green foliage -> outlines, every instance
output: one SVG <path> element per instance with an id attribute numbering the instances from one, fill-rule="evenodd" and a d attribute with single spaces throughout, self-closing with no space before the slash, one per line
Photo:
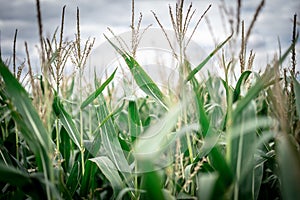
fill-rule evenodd
<path id="1" fill-rule="evenodd" d="M 297 38 L 284 54 L 267 67 L 263 73 L 258 73 L 248 68 L 239 75 L 229 69 L 236 67 L 237 56 L 229 57 L 230 62 L 226 65 L 224 54 L 237 38 L 234 33 L 220 44 L 194 69 L 183 51 L 177 59 L 180 63 L 175 68 L 183 73 L 178 85 L 178 93 L 175 98 L 163 90 L 144 69 L 137 60 L 134 52 L 129 53 L 106 38 L 116 51 L 122 56 L 136 84 L 147 96 L 114 96 L 116 70 L 102 81 L 95 75 L 95 91 L 90 91 L 91 85 L 83 85 L 84 64 L 91 47 L 88 41 L 82 53 L 81 49 L 78 11 L 78 28 L 75 42 L 66 43 L 66 57 L 60 57 L 59 47 L 54 36 L 52 41 L 57 49 L 45 48 L 46 53 L 42 57 L 42 76 L 29 75 L 30 86 L 20 82 L 10 71 L 7 65 L 0 61 L 0 199 L 7 199 L 206 199 L 298 199 L 298 194 L 300 163 L 299 149 L 300 141 L 300 85 L 297 79 L 297 73 L 280 73 L 279 66 L 283 65 L 289 53 L 296 45 Z M 222 65 L 225 73 L 224 79 L 217 75 L 199 76 L 212 58 L 217 57 L 219 50 L 223 51 Z M 78 77 L 71 77 L 70 81 L 59 76 L 62 72 L 61 65 L 69 60 L 75 61 L 76 67 L 80 68 Z M 172 17 L 173 27 L 178 27 L 177 36 L 186 31 L 186 24 L 176 24 Z M 240 68 L 244 69 L 246 45 L 241 47 Z M 176 17 L 179 23 L 182 16 L 182 4 L 176 6 Z M 190 6 L 187 16 L 194 15 Z M 183 45 L 182 37 L 177 40 L 179 44 Z M 68 52 L 74 52 L 74 59 Z M 229 77 L 236 77 L 232 83 Z M 191 18 L 186 18 L 188 25 Z M 53 74 L 58 69 L 58 74 Z"/>

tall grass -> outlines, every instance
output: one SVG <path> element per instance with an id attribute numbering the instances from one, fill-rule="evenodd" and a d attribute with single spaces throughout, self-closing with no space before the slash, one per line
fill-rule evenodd
<path id="1" fill-rule="evenodd" d="M 230 19 L 230 34 L 208 54 L 204 60 L 195 67 L 191 65 L 186 54 L 186 49 L 193 36 L 197 38 L 196 29 L 209 10 L 210 5 L 196 21 L 196 26 L 191 28 L 192 36 L 186 37 L 189 27 L 196 14 L 191 4 L 186 8 L 183 0 L 177 1 L 175 8 L 169 7 L 170 18 L 176 38 L 176 44 L 171 43 L 164 26 L 154 11 L 154 19 L 164 32 L 174 56 L 178 61 L 177 67 L 180 77 L 177 87 L 178 94 L 166 93 L 153 79 L 139 63 L 136 56 L 140 39 L 143 35 L 140 29 L 142 18 L 141 14 L 136 25 L 134 0 L 132 0 L 132 45 L 128 49 L 122 39 L 112 33 L 117 43 L 105 36 L 108 41 L 125 62 L 135 83 L 145 96 L 124 96 L 113 99 L 115 75 L 119 68 L 116 69 L 104 79 L 94 78 L 95 91 L 87 91 L 88 85 L 84 85 L 83 81 L 86 62 L 94 44 L 94 39 L 82 40 L 80 32 L 80 16 L 77 8 L 77 30 L 74 41 L 65 41 L 63 36 L 65 7 L 63 7 L 59 38 L 56 31 L 51 38 L 44 38 L 40 2 L 36 0 L 38 25 L 40 40 L 40 61 L 41 74 L 35 74 L 31 65 L 28 47 L 25 41 L 25 49 L 27 62 L 17 68 L 14 51 L 12 71 L 1 57 L 0 68 L 0 182 L 2 199 L 161 199 L 299 199 L 298 190 L 300 183 L 300 158 L 299 154 L 300 136 L 300 84 L 297 78 L 296 48 L 298 37 L 296 16 L 295 14 L 291 46 L 266 66 L 264 72 L 256 72 L 251 69 L 255 54 L 247 49 L 248 39 L 264 4 L 264 0 L 259 4 L 248 29 L 245 31 L 244 21 L 240 22 L 241 1 L 237 1 L 236 20 L 231 19 L 224 2 L 223 15 Z M 224 71 L 224 77 L 209 74 L 205 79 L 198 76 L 214 56 L 220 58 L 219 64 Z M 75 76 L 66 77 L 64 71 L 69 62 L 73 64 Z M 291 68 L 284 66 L 289 57 L 291 51 Z M 240 43 L 240 49 L 232 51 L 233 43 Z M 235 68 L 240 68 L 240 73 L 235 74 Z M 14 46 L 16 45 L 17 31 L 15 32 Z M 24 74 L 24 67 L 28 67 L 28 73 Z"/>

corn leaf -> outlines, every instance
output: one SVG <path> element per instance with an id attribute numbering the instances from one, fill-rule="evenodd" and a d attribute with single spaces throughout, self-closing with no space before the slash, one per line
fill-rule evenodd
<path id="1" fill-rule="evenodd" d="M 86 196 L 90 194 L 91 190 L 95 190 L 97 186 L 96 181 L 97 183 L 97 179 L 95 179 L 95 175 L 97 174 L 98 168 L 93 162 L 89 161 L 88 161 L 86 162 L 85 163 L 85 172 L 81 179 L 80 188 L 80 195 L 82 196 Z"/>
<path id="2" fill-rule="evenodd" d="M 28 173 L 24 173 L 24 172 L 12 166 L 3 165 L 5 164 L 1 163 L 0 164 L 0 182 L 2 182 L 10 184 L 11 186 L 15 186 L 22 190 L 24 193 L 30 196 L 34 199 L 40 199 L 45 197 L 46 196 L 45 191 L 43 187 L 43 181 L 42 176 L 38 176 L 38 174 L 30 176 Z"/>
<path id="3" fill-rule="evenodd" d="M 68 178 L 66 182 L 66 187 L 67 187 L 69 192 L 71 196 L 73 196 L 76 190 L 77 189 L 80 182 L 79 183 L 81 173 L 80 168 L 80 164 L 78 161 L 73 164 L 75 165 L 73 165 Z"/>
<path id="4" fill-rule="evenodd" d="M 149 160 L 143 160 L 144 164 L 147 165 L 150 170 L 146 173 L 143 173 L 142 178 L 141 188 L 147 192 L 141 194 L 141 199 L 165 199 L 164 196 L 162 189 L 161 178 L 157 171 L 156 172 L 152 162 Z"/>
<path id="5" fill-rule="evenodd" d="M 260 163 L 256 165 L 254 169 L 253 177 L 252 188 L 252 199 L 258 199 L 258 197 L 261 186 L 263 178 L 263 172 L 264 168 L 263 163 Z"/>
<path id="6" fill-rule="evenodd" d="M 299 199 L 300 197 L 299 193 L 300 179 L 300 161 L 299 150 L 297 150 L 297 148 L 287 135 L 284 135 L 278 138 L 278 140 L 277 153 L 278 151 L 278 161 L 280 173 L 279 173 L 281 185 L 283 199 L 288 200 L 292 200 Z"/>
<path id="7" fill-rule="evenodd" d="M 210 180 L 211 184 L 211 185 L 215 185 L 215 186 L 212 193 L 207 194 L 207 197 L 210 197 L 210 199 L 226 199 L 226 193 L 231 186 L 233 182 L 234 178 L 234 175 L 230 167 L 226 161 L 225 156 L 221 153 L 220 148 L 220 147 L 216 145 L 217 146 L 213 147 L 208 156 L 209 156 L 211 166 L 215 169 L 218 174 L 218 178 L 214 184 L 214 180 Z M 216 176 L 215 174 L 214 177 L 210 177 L 210 179 L 216 179 L 215 175 Z"/>
<path id="8" fill-rule="evenodd" d="M 201 70 L 214 55 L 229 41 L 232 36 L 231 34 L 227 39 L 216 47 L 202 62 L 195 68 L 190 72 L 186 79 L 186 82 L 190 81 L 195 75 L 197 73 Z"/>
<path id="9" fill-rule="evenodd" d="M 237 104 L 232 114 L 233 118 L 233 121 L 235 118 L 239 118 L 240 114 L 242 113 L 244 109 L 253 99 L 257 97 L 257 96 L 263 89 L 271 84 L 273 79 L 272 73 L 270 73 L 264 72 L 266 73 L 261 76 L 263 77 L 258 78 L 258 79 L 254 85 L 248 90 L 246 95 L 238 101 L 235 103 Z"/>
<path id="10" fill-rule="evenodd" d="M 114 70 L 114 71 L 104 83 L 90 95 L 88 96 L 86 100 L 82 101 L 84 102 L 82 103 L 80 108 L 83 109 L 99 96 L 105 88 L 113 79 L 117 69 Z"/>
<path id="11" fill-rule="evenodd" d="M 11 102 L 10 108 L 12 112 L 12 115 L 15 121 L 18 125 L 18 127 L 29 146 L 34 153 L 36 157 L 39 171 L 45 172 L 44 173 L 45 178 L 47 182 L 49 177 L 53 169 L 49 156 L 53 150 L 53 145 L 50 138 L 48 133 L 43 124 L 43 123 L 33 105 L 26 91 L 15 78 L 1 60 L 0 63 L 0 74 L 5 84 L 5 91 L 8 98 Z"/>
<path id="12" fill-rule="evenodd" d="M 156 84 L 135 59 L 127 53 L 122 50 L 114 44 L 105 36 L 105 37 L 118 53 L 123 57 L 133 76 L 137 84 L 140 88 L 142 90 L 148 95 L 159 101 L 163 106 L 167 109 L 165 102 L 164 96 L 157 85 Z"/>
<path id="13" fill-rule="evenodd" d="M 242 73 L 237 83 L 233 93 L 233 103 L 237 101 L 240 95 L 241 90 L 241 86 L 244 81 L 247 80 L 247 79 L 251 73 L 251 71 L 246 71 Z"/>
<path id="14" fill-rule="evenodd" d="M 170 134 L 172 130 L 176 124 L 181 110 L 181 107 L 182 106 L 178 105 L 173 108 L 160 120 L 155 124 L 149 127 L 136 141 L 134 148 L 134 155 L 137 159 L 144 160 L 152 160 L 158 157 L 161 152 L 163 152 L 174 139 Z"/>
<path id="15" fill-rule="evenodd" d="M 202 131 L 202 136 L 205 138 L 209 130 L 210 125 L 210 121 L 205 110 L 202 99 L 201 98 L 201 93 L 199 92 L 200 88 L 199 84 L 194 76 L 193 78 L 192 76 L 191 81 L 192 83 L 195 96 L 196 103 L 197 107 L 197 112 L 199 116 L 198 117 L 199 124 L 201 125 Z"/>
<path id="16" fill-rule="evenodd" d="M 253 199 L 252 193 L 252 189 L 254 168 L 254 156 L 256 145 L 256 131 L 257 127 L 256 120 L 256 109 L 255 104 L 253 101 L 245 107 L 243 111 L 239 117 L 234 120 L 233 125 L 240 127 L 235 129 L 230 129 L 232 132 L 227 135 L 232 138 L 230 138 L 228 146 L 228 152 L 230 155 L 230 159 L 229 161 L 233 172 L 234 172 L 236 179 L 234 190 L 234 199 Z M 251 125 L 246 123 L 251 119 Z"/>
<path id="17" fill-rule="evenodd" d="M 216 186 L 217 181 L 219 176 L 217 172 L 212 172 L 214 173 L 207 173 L 209 174 L 204 173 L 200 173 L 197 179 L 198 190 L 197 195 L 198 193 L 198 199 L 206 200 L 210 200 L 213 199 L 214 194 L 212 193 L 215 191 L 213 191 Z"/>
<path id="18" fill-rule="evenodd" d="M 106 151 L 106 153 L 111 161 L 119 172 L 121 172 L 128 185 L 131 187 L 133 182 L 129 181 L 129 176 L 131 172 L 131 171 L 130 167 L 124 155 L 122 148 L 118 139 L 118 135 L 113 123 L 112 117 L 111 116 L 109 112 L 105 101 L 102 95 L 101 96 L 100 94 L 99 99 L 101 103 L 101 106 L 97 107 L 97 113 L 98 121 L 102 124 L 100 130 L 101 137 L 103 146 Z M 95 144 L 99 143 L 99 141 L 94 141 Z M 110 116 L 108 119 L 106 116 Z"/>
<path id="19" fill-rule="evenodd" d="M 63 104 L 60 102 L 60 98 L 57 96 L 55 96 L 53 103 L 53 109 L 63 126 L 67 132 L 69 136 L 75 144 L 80 150 L 81 147 L 79 140 L 80 142 L 80 134 L 72 118 L 64 108 Z"/>
<path id="20" fill-rule="evenodd" d="M 138 109 L 135 101 L 129 101 L 128 110 L 128 117 L 129 133 L 130 133 L 132 142 L 139 136 L 142 130 L 141 122 Z"/>
<path id="21" fill-rule="evenodd" d="M 114 196 L 116 197 L 121 190 L 125 187 L 125 185 L 122 180 L 115 165 L 114 164 L 109 158 L 105 156 L 100 156 L 102 157 L 98 157 L 90 159 L 90 161 L 94 162 L 99 168 L 105 176 L 109 181 L 112 187 L 114 192 Z"/>

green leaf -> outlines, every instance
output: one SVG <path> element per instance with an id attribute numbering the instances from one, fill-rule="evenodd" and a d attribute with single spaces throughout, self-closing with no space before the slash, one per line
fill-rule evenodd
<path id="1" fill-rule="evenodd" d="M 235 174 L 236 180 L 234 191 L 234 199 L 249 199 L 254 198 L 252 195 L 252 190 L 254 167 L 254 156 L 256 145 L 256 131 L 257 127 L 256 120 L 256 109 L 255 104 L 253 101 L 245 107 L 243 111 L 239 117 L 235 119 L 233 123 L 233 127 L 237 126 L 240 128 L 233 128 L 228 131 L 232 131 L 227 135 L 230 137 L 228 147 L 228 154 L 231 156 L 229 161 L 232 169 Z M 251 119 L 251 125 L 246 123 Z"/>
<path id="2" fill-rule="evenodd" d="M 154 170 L 154 167 L 152 162 L 148 160 L 143 162 L 145 163 L 144 164 L 148 166 L 150 170 L 148 171 L 150 172 L 143 173 L 142 177 L 142 181 L 141 185 L 142 189 L 146 191 L 146 193 L 142 193 L 141 195 L 141 199 L 147 199 L 151 200 L 153 199 L 162 200 L 164 199 L 164 195 L 162 189 L 162 183 L 161 178 L 157 171 Z"/>
<path id="3" fill-rule="evenodd" d="M 3 163 L 0 163 L 0 181 L 2 182 L 9 183 L 15 186 L 20 187 L 24 187 L 25 185 L 32 184 L 29 174 L 17 169 L 12 166 L 8 166 Z"/>
<path id="4" fill-rule="evenodd" d="M 248 90 L 246 95 L 238 101 L 236 102 L 236 106 L 233 112 L 232 117 L 234 121 L 235 118 L 239 118 L 239 117 L 241 113 L 248 104 L 257 97 L 257 96 L 263 89 L 271 84 L 273 79 L 273 75 L 272 72 L 274 71 L 267 71 L 261 76 L 263 77 L 259 77 L 255 84 Z"/>
<path id="5" fill-rule="evenodd" d="M 181 109 L 181 105 L 176 105 L 161 119 L 155 124 L 149 127 L 136 141 L 134 148 L 134 155 L 137 159 L 142 160 L 151 160 L 158 157 L 160 153 L 167 149 L 170 144 L 170 142 L 174 140 L 175 138 L 176 137 L 172 137 L 171 132 L 172 130 L 175 126 L 177 122 Z"/>
<path id="6" fill-rule="evenodd" d="M 95 177 L 98 170 L 98 168 L 93 162 L 89 161 L 88 161 L 86 162 L 85 163 L 85 170 L 84 174 L 81 179 L 80 190 L 80 194 L 82 197 L 87 196 L 89 195 L 91 191 L 95 191 L 96 188 L 98 184 L 97 183 L 98 180 Z"/>
<path id="7" fill-rule="evenodd" d="M 263 75 L 259 78 L 258 79 L 254 85 L 250 88 L 245 97 L 238 101 L 233 113 L 233 119 L 239 116 L 240 112 L 245 108 L 247 104 L 253 100 L 264 88 L 269 86 L 273 84 L 274 82 L 274 69 L 270 68 L 272 69 L 267 68 Z M 288 49 L 281 57 L 277 63 L 277 64 L 281 64 L 286 58 L 289 54 L 291 50 L 295 45 L 295 43 L 293 43 Z M 298 34 L 296 40 L 297 41 L 298 39 Z"/>
<path id="8" fill-rule="evenodd" d="M 263 163 L 261 163 L 257 165 L 256 164 L 253 175 L 252 190 L 252 199 L 258 199 L 258 197 L 260 189 L 262 183 L 264 168 Z"/>
<path id="9" fill-rule="evenodd" d="M 198 199 L 205 200 L 209 200 L 213 199 L 213 195 L 214 189 L 216 186 L 217 181 L 219 176 L 217 172 L 213 172 L 215 173 L 207 173 L 209 174 L 204 173 L 200 173 L 198 177 L 197 182 L 198 191 L 197 193 Z"/>
<path id="10" fill-rule="evenodd" d="M 90 159 L 89 160 L 95 163 L 99 168 L 105 176 L 109 181 L 113 189 L 114 193 L 114 197 L 116 197 L 118 194 L 125 186 L 120 176 L 116 167 L 112 161 L 107 157 L 105 156 L 100 156 L 102 157 L 98 157 Z"/>
<path id="11" fill-rule="evenodd" d="M 195 158 L 193 162 L 193 163 L 197 162 L 203 158 L 203 157 L 207 156 L 210 152 L 217 144 L 219 137 L 220 137 L 213 128 L 210 128 L 208 131 L 208 132 L 204 139 L 203 144 L 200 149 L 198 154 Z"/>
<path id="12" fill-rule="evenodd" d="M 113 80 L 115 74 L 117 69 L 114 70 L 114 71 L 106 81 L 97 89 L 89 96 L 88 96 L 86 100 L 82 101 L 84 102 L 82 103 L 80 108 L 83 109 L 98 97 L 109 83 Z"/>
<path id="13" fill-rule="evenodd" d="M 17 187 L 26 194 L 30 196 L 34 199 L 40 199 L 45 197 L 46 196 L 45 191 L 43 187 L 47 184 L 50 185 L 50 183 L 49 182 L 45 183 L 45 181 L 42 175 L 43 174 L 38 173 L 33 175 L 31 175 L 11 166 L 4 165 L 3 163 L 0 163 L 0 182 L 7 183 L 13 186 Z M 53 193 L 56 190 L 52 190 Z"/>
<path id="14" fill-rule="evenodd" d="M 197 107 L 197 112 L 199 116 L 198 117 L 199 123 L 202 129 L 202 134 L 204 138 L 207 134 L 210 126 L 210 122 L 204 107 L 203 102 L 201 96 L 199 83 L 197 81 L 195 77 L 192 77 L 191 80 L 192 83 L 195 96 L 196 103 Z"/>
<path id="15" fill-rule="evenodd" d="M 281 185 L 283 199 L 288 200 L 294 200 L 299 199 L 300 173 L 299 168 L 300 170 L 300 159 L 298 147 L 295 146 L 288 135 L 282 135 L 279 137 L 277 137 L 277 146 L 276 150 L 278 155 L 277 156 L 279 167 L 279 174 Z"/>
<path id="16" fill-rule="evenodd" d="M 102 95 L 101 96 L 100 94 L 99 99 L 101 103 L 101 106 L 97 107 L 97 113 L 98 121 L 102 124 L 100 128 L 100 132 L 103 146 L 109 158 L 115 166 L 116 169 L 122 173 L 129 187 L 131 187 L 133 182 L 129 181 L 129 176 L 131 173 L 131 169 L 126 159 L 119 141 L 118 138 L 117 132 L 114 126 L 114 123 L 110 114 L 107 107 L 106 103 Z M 110 116 L 108 119 L 107 116 Z"/>
<path id="17" fill-rule="evenodd" d="M 220 49 L 231 39 L 232 35 L 232 33 L 227 39 L 216 47 L 199 65 L 190 72 L 186 79 L 186 82 L 190 81 L 195 75 L 197 73 L 203 68 L 206 64 Z"/>
<path id="18" fill-rule="evenodd" d="M 67 132 L 69 136 L 78 148 L 81 149 L 80 140 L 80 134 L 72 118 L 64 108 L 63 104 L 61 102 L 59 97 L 57 96 L 55 96 L 53 103 L 53 109 L 63 126 Z"/>
<path id="19" fill-rule="evenodd" d="M 64 160 L 64 163 L 63 161 L 62 165 L 66 171 L 67 170 L 68 170 L 70 164 L 71 156 L 72 151 L 73 153 L 74 147 L 76 145 L 74 145 L 65 128 L 62 126 L 60 130 L 60 135 L 61 141 L 59 145 L 60 149 L 59 150 Z"/>
<path id="20" fill-rule="evenodd" d="M 215 186 L 212 194 L 210 194 L 211 198 L 209 199 L 226 199 L 227 194 L 230 190 L 231 189 L 234 178 L 234 174 L 233 174 L 232 170 L 226 161 L 225 158 L 224 154 L 222 154 L 219 146 L 215 146 L 210 152 L 208 156 L 210 161 L 211 166 L 215 169 L 219 176 L 215 184 Z M 212 180 L 211 183 L 213 183 Z M 215 177 L 210 177 L 213 178 Z"/>
<path id="21" fill-rule="evenodd" d="M 104 35 L 105 37 L 109 42 L 115 49 L 124 59 L 132 74 L 137 84 L 140 88 L 142 90 L 148 95 L 159 101 L 167 110 L 163 93 L 161 92 L 159 88 L 151 78 L 144 70 L 136 60 L 131 56 L 130 55 L 119 48 L 114 44 Z"/>
<path id="22" fill-rule="evenodd" d="M 76 161 L 72 167 L 71 171 L 70 172 L 69 176 L 66 182 L 66 186 L 68 189 L 69 193 L 70 193 L 72 197 L 78 188 L 81 174 L 80 168 L 80 164 L 79 161 Z"/>
<path id="23" fill-rule="evenodd" d="M 0 63 L 0 74 L 5 84 L 5 91 L 12 104 L 13 105 L 9 104 L 12 115 L 15 121 L 18 125 L 19 130 L 33 152 L 34 152 L 39 171 L 43 172 L 45 181 L 48 183 L 51 176 L 53 172 L 53 166 L 49 156 L 53 153 L 53 144 L 51 140 L 50 135 L 44 126 L 27 93 L 17 80 L 11 73 L 1 60 Z M 50 198 L 52 194 L 50 194 L 55 192 L 55 188 L 51 189 L 52 192 L 50 192 L 50 187 L 47 183 L 46 187 L 47 193 L 47 197 Z"/>
<path id="24" fill-rule="evenodd" d="M 242 73 L 236 85 L 233 95 L 233 103 L 237 101 L 240 95 L 241 87 L 242 83 L 246 80 L 247 80 L 247 79 L 251 73 L 251 71 L 246 71 Z"/>
<path id="25" fill-rule="evenodd" d="M 132 142 L 136 139 L 135 138 L 139 136 L 142 130 L 141 122 L 139 114 L 139 110 L 138 109 L 135 101 L 129 101 L 128 110 L 128 118 L 129 132 L 131 136 Z"/>

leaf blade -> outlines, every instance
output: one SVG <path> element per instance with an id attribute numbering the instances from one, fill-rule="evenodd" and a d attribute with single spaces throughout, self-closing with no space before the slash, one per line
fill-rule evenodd
<path id="1" fill-rule="evenodd" d="M 81 105 L 80 109 L 84 109 L 87 106 L 100 95 L 105 88 L 113 79 L 117 70 L 117 67 L 114 71 L 104 83 L 97 89 L 84 100 Z"/>

